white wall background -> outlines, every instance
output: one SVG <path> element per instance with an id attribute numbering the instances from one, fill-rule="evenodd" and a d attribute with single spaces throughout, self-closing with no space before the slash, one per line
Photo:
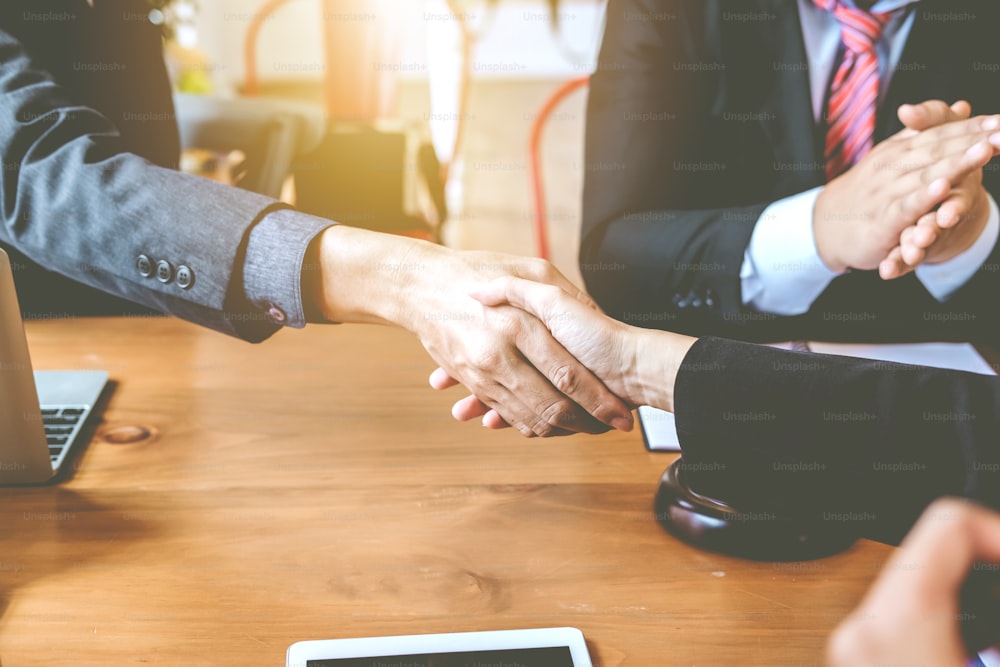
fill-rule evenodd
<path id="1" fill-rule="evenodd" d="M 469 13 L 482 32 L 477 54 L 463 150 L 463 168 L 451 189 L 460 199 L 444 232 L 449 246 L 490 249 L 522 254 L 535 253 L 532 200 L 527 168 L 529 131 L 542 103 L 563 81 L 594 71 L 603 25 L 603 0 L 565 0 L 560 10 L 560 32 L 554 39 L 543 0 L 501 0 L 497 14 L 487 17 L 482 0 L 468 0 Z M 569 97 L 551 120 L 546 132 L 543 150 L 552 260 L 560 270 L 579 282 L 577 262 L 582 174 L 585 91 Z M 428 118 L 429 114 L 454 111 L 454 105 L 435 91 L 433 109 L 427 80 L 428 46 L 437 49 L 437 61 L 454 61 L 454 22 L 448 17 L 442 0 L 387 0 L 407 7 L 398 60 L 413 67 L 402 75 L 401 104 L 404 116 Z M 258 67 L 261 80 L 322 78 L 322 31 L 319 0 L 295 0 L 268 19 L 260 37 Z M 199 0 L 200 11 L 196 24 L 200 47 L 214 64 L 216 80 L 238 89 L 243 81 L 243 40 L 250 13 L 259 3 L 246 0 Z M 302 72 L 288 71 L 288 63 L 297 64 Z"/>
<path id="2" fill-rule="evenodd" d="M 474 71 L 479 79 L 561 79 L 593 71 L 602 27 L 603 3 L 595 0 L 567 0 L 560 9 L 560 31 L 554 39 L 545 3 L 540 0 L 501 0 L 496 11 L 488 13 L 484 0 L 466 2 L 468 19 L 482 30 Z M 303 76 L 281 66 L 291 63 L 299 65 L 299 72 L 308 72 L 311 66 L 322 70 L 321 0 L 293 0 L 269 17 L 261 31 L 258 46 L 258 68 L 262 79 Z M 215 65 L 217 77 L 233 85 L 240 85 L 244 76 L 243 49 L 247 25 L 261 3 L 244 0 L 199 0 L 199 11 L 195 21 L 199 46 Z M 442 0 L 400 0 L 398 4 L 406 15 L 400 58 L 404 63 L 427 64 L 428 34 L 437 35 L 450 28 L 452 21 Z M 415 70 L 403 76 L 410 78 L 426 77 L 426 68 Z"/>

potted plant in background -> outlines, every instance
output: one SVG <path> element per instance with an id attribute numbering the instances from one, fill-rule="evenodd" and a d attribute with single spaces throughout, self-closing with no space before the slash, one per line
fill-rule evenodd
<path id="1" fill-rule="evenodd" d="M 216 85 L 212 78 L 213 68 L 209 59 L 199 48 L 195 20 L 198 7 L 197 0 L 144 0 L 149 7 L 149 21 L 160 28 L 163 36 L 166 62 L 174 88 L 179 92 L 206 94 L 215 91 Z"/>

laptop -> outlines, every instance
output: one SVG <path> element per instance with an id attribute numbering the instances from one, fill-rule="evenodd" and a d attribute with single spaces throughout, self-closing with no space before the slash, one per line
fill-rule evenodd
<path id="1" fill-rule="evenodd" d="M 30 359 L 9 256 L 0 248 L 0 485 L 44 483 L 56 476 L 81 438 L 86 423 L 108 382 L 108 374 L 103 371 L 80 370 L 66 371 L 33 371 Z"/>

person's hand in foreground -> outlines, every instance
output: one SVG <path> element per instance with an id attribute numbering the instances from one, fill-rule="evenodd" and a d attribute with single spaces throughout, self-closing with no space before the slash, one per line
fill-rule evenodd
<path id="1" fill-rule="evenodd" d="M 322 233 L 315 264 L 321 274 L 310 297 L 313 307 L 328 321 L 392 323 L 413 331 L 436 362 L 453 378 L 524 435 L 551 436 L 577 432 L 598 433 L 612 427 L 630 431 L 634 424 L 630 408 L 553 338 L 543 323 L 523 310 L 511 307 L 487 308 L 469 295 L 474 286 L 499 277 L 522 276 L 572 294 L 580 305 L 591 302 L 547 261 L 487 252 L 462 252 L 421 241 L 338 225 Z"/>
<path id="2" fill-rule="evenodd" d="M 673 409 L 673 385 L 681 362 L 695 339 L 667 332 L 632 327 L 608 317 L 562 288 L 515 277 L 504 277 L 481 286 L 472 295 L 486 306 L 503 308 L 512 306 L 525 311 L 539 320 L 566 351 L 591 371 L 613 392 L 632 405 L 651 405 L 668 410 Z M 493 428 L 505 427 L 505 420 L 474 394 L 456 402 L 452 413 L 461 422 L 482 416 L 484 425 Z M 432 376 L 432 384 L 440 389 L 454 384 L 447 373 L 439 369 Z"/>
<path id="3" fill-rule="evenodd" d="M 973 170 L 953 186 L 948 198 L 934 210 L 927 212 L 913 225 L 903 230 L 899 243 L 879 265 L 880 276 L 884 279 L 893 279 L 906 274 L 922 263 L 933 264 L 945 262 L 965 251 L 978 239 L 987 223 L 990 211 L 988 194 L 983 185 L 983 168 Z M 949 123 L 967 120 L 971 115 L 971 107 L 966 101 L 959 101 L 951 105 L 939 100 L 931 100 L 920 104 L 900 106 L 897 115 L 906 128 L 903 134 L 913 136 L 920 132 Z"/>
<path id="4" fill-rule="evenodd" d="M 857 609 L 841 623 L 831 636 L 827 649 L 827 663 L 834 667 L 864 667 L 882 665 L 941 667 L 966 665 L 969 657 L 960 632 L 959 619 L 964 612 L 960 607 L 959 592 L 976 562 L 1000 564 L 1000 515 L 979 506 L 955 499 L 942 499 L 930 505 L 884 568 L 884 572 L 870 589 Z"/>

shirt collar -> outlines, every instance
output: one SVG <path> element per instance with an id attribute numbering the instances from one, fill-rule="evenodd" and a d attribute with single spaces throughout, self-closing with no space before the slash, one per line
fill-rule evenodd
<path id="1" fill-rule="evenodd" d="M 870 12 L 877 13 L 890 13 L 908 5 L 916 5 L 920 0 L 878 0 L 871 8 Z M 856 6 L 854 0 L 841 0 L 844 4 Z"/>

